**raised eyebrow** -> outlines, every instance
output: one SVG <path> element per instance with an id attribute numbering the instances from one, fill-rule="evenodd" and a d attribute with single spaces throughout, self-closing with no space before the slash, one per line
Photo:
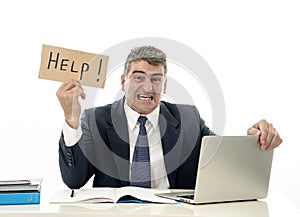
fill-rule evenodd
<path id="1" fill-rule="evenodd" d="M 163 76 L 163 73 L 155 73 L 150 76 Z"/>
<path id="2" fill-rule="evenodd" d="M 132 74 L 139 73 L 145 74 L 145 72 L 140 70 L 134 70 L 132 73 Z"/>
<path id="3" fill-rule="evenodd" d="M 133 74 L 138 73 L 145 74 L 147 73 L 141 70 L 135 70 L 131 73 Z M 163 76 L 163 73 L 153 73 L 151 76 L 151 77 L 154 76 Z"/>

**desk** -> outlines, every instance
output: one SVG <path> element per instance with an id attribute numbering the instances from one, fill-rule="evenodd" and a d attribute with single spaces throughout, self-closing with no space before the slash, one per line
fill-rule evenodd
<path id="1" fill-rule="evenodd" d="M 0 206 L 0 217 L 21 217 L 38 216 L 47 217 L 51 216 L 70 217 L 109 216 L 108 217 L 124 216 L 127 217 L 139 216 L 156 217 L 164 216 L 185 217 L 190 216 L 213 217 L 280 217 L 284 216 L 295 217 L 300 217 L 300 210 L 293 206 L 290 202 L 280 195 L 271 195 L 265 200 L 258 201 L 238 202 L 203 205 L 190 205 L 182 203 L 178 204 L 139 204 L 135 203 L 119 204 L 71 204 L 58 205 L 45 202 L 38 205 L 24 205 Z"/>

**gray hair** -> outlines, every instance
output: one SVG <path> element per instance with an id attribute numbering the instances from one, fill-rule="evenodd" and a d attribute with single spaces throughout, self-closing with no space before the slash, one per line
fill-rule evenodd
<path id="1" fill-rule="evenodd" d="M 127 76 L 129 71 L 131 62 L 135 61 L 139 61 L 142 60 L 146 61 L 150 64 L 155 66 L 159 66 L 160 65 L 164 67 L 164 71 L 165 75 L 167 73 L 166 54 L 161 50 L 152 46 L 143 46 L 141 47 L 136 47 L 132 49 L 127 58 L 125 64 L 124 71 L 124 75 Z"/>

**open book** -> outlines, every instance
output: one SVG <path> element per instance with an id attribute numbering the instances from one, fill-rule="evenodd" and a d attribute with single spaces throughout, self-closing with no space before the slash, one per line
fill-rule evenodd
<path id="1" fill-rule="evenodd" d="M 175 200 L 167 199 L 154 195 L 160 193 L 166 193 L 171 191 L 167 189 L 161 190 L 163 189 L 152 189 L 127 186 L 129 187 L 113 188 L 96 188 L 84 189 L 72 190 L 62 189 L 57 191 L 52 199 L 51 203 L 104 203 L 133 202 L 142 202 L 163 203 L 177 203 Z"/>

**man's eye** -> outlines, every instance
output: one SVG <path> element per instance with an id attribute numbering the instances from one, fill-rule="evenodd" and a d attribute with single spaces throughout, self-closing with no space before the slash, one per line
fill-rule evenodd
<path id="1" fill-rule="evenodd" d="M 144 76 L 134 76 L 134 80 L 139 81 L 144 81 L 145 80 Z"/>
<path id="2" fill-rule="evenodd" d="M 151 78 L 152 83 L 158 84 L 161 83 L 162 79 L 161 77 L 154 77 L 156 78 Z"/>

